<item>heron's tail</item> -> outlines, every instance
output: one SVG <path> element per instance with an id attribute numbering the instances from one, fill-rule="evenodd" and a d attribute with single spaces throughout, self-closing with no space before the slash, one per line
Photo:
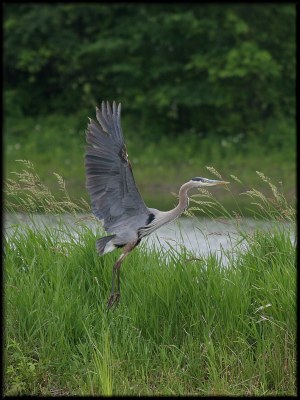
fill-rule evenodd
<path id="1" fill-rule="evenodd" d="M 110 235 L 112 236 L 107 236 L 96 240 L 96 246 L 97 252 L 101 255 L 105 254 L 114 250 L 118 247 L 110 241 L 117 235 Z"/>

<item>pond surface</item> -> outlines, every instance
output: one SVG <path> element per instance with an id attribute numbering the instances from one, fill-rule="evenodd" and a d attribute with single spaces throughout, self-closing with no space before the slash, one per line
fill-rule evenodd
<path id="1" fill-rule="evenodd" d="M 224 258 L 224 250 L 227 251 L 233 250 L 237 247 L 242 248 L 245 244 L 241 239 L 241 232 L 252 232 L 257 229 L 268 231 L 274 229 L 275 226 L 286 230 L 289 234 L 292 241 L 295 241 L 295 225 L 288 223 L 282 223 L 267 221 L 263 221 L 246 218 L 238 220 L 228 219 L 219 219 L 213 220 L 209 219 L 191 218 L 181 217 L 175 221 L 159 229 L 143 241 L 148 248 L 153 248 L 160 249 L 166 252 L 171 248 L 175 248 L 177 252 L 181 252 L 183 248 L 192 253 L 191 256 L 198 257 L 205 256 L 212 253 Z M 5 234 L 8 236 L 14 232 L 16 228 L 21 229 L 27 225 L 42 230 L 46 228 L 61 229 L 61 222 L 66 227 L 71 230 L 75 237 L 79 237 L 80 231 L 83 227 L 87 227 L 93 230 L 98 237 L 107 235 L 101 232 L 101 223 L 90 215 L 83 215 L 75 217 L 69 214 L 58 216 L 41 215 L 29 216 L 26 214 L 6 214 L 4 220 Z M 64 240 L 68 240 L 66 235 L 62 234 Z"/>

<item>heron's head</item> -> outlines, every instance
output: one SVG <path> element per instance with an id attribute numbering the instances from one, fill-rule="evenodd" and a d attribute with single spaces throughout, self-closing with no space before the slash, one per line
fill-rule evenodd
<path id="1" fill-rule="evenodd" d="M 203 187 L 219 185 L 224 185 L 229 184 L 229 182 L 218 180 L 213 180 L 205 178 L 199 177 L 195 177 L 190 180 L 190 182 L 192 182 L 194 187 Z"/>

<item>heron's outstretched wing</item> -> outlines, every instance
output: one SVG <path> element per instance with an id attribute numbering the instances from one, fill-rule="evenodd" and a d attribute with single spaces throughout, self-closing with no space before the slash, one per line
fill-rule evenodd
<path id="1" fill-rule="evenodd" d="M 121 105 L 113 102 L 112 109 L 109 103 L 102 102 L 101 111 L 96 107 L 96 112 L 97 122 L 90 119 L 87 130 L 86 135 L 88 145 L 86 151 L 85 157 L 86 177 L 86 185 L 91 199 L 93 212 L 100 219 L 104 219 L 104 227 L 107 232 L 112 233 L 124 232 L 124 228 L 138 228 L 144 225 L 150 212 L 144 203 L 136 186 L 129 161 L 120 123 Z"/>

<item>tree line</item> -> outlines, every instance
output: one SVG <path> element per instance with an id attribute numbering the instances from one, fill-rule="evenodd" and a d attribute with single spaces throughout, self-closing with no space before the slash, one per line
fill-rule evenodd
<path id="1" fill-rule="evenodd" d="M 190 132 L 204 137 L 210 135 L 222 137 L 241 134 L 248 136 L 252 134 L 264 136 L 265 123 L 279 119 L 295 117 L 295 5 L 291 4 L 142 4 L 51 3 L 43 4 L 7 4 L 4 7 L 4 92 L 5 115 L 15 117 L 43 115 L 52 113 L 69 114 L 91 109 L 103 99 L 121 101 L 126 109 L 126 115 L 143 130 L 154 135 L 179 135 Z"/>

